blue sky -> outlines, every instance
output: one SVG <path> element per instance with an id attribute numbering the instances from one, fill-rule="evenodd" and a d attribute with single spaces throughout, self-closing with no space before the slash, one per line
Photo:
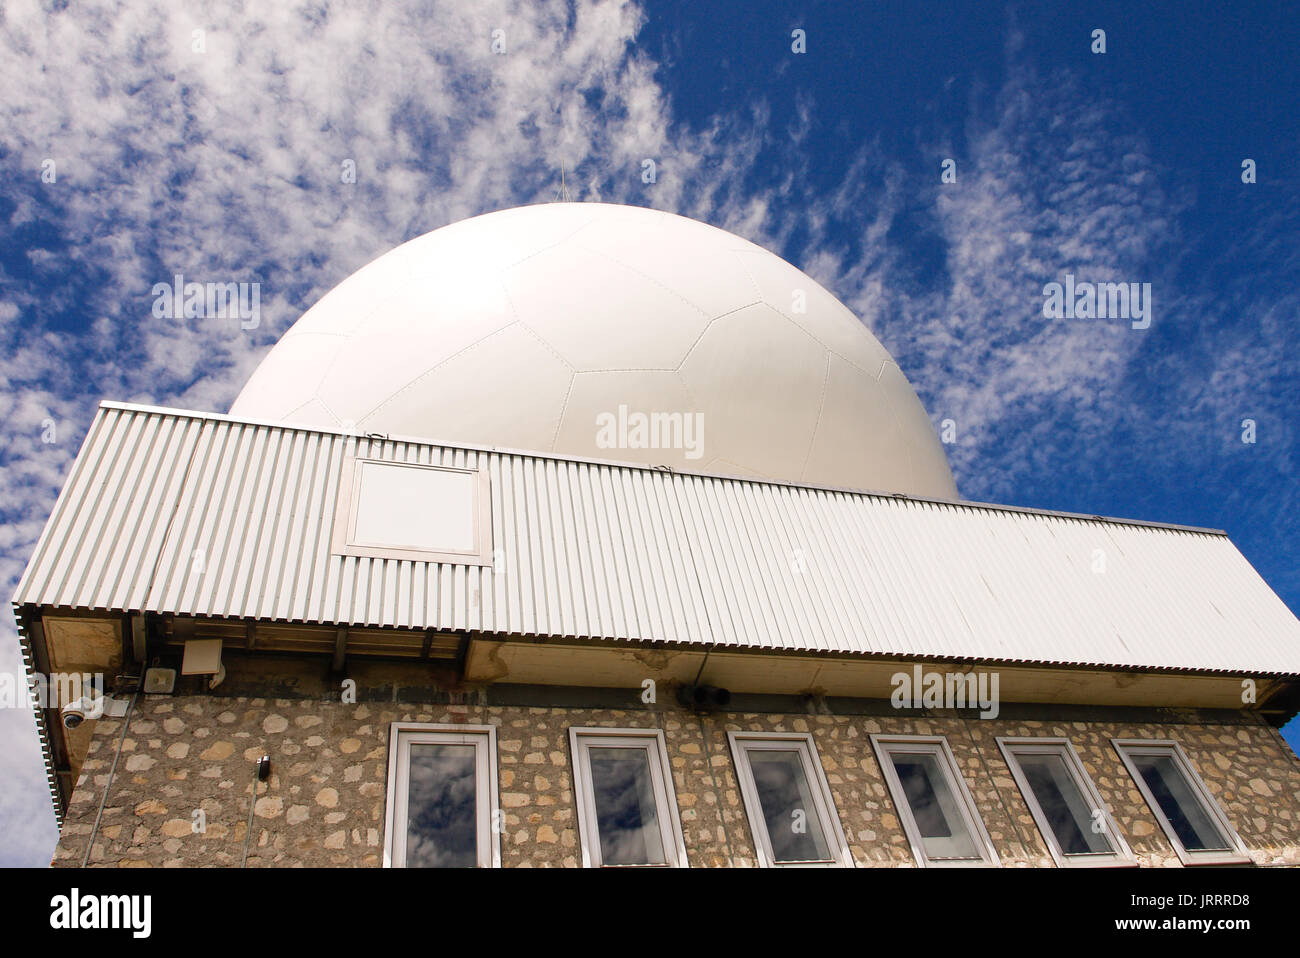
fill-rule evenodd
<path id="1" fill-rule="evenodd" d="M 965 498 L 1223 528 L 1293 611 L 1300 610 L 1300 414 L 1300 18 L 1289 4 L 1207 4 L 1061 3 L 591 3 L 532 5 L 500 0 L 413 3 L 31 2 L 11 0 L 0 9 L 0 576 L 12 590 L 100 398 L 224 411 L 267 348 L 308 306 L 355 269 L 406 239 L 473 214 L 555 198 L 560 164 L 573 197 L 664 207 L 741 233 L 803 267 L 853 308 L 899 360 L 935 420 L 953 419 L 958 436 L 948 453 Z M 45 864 L 56 838 L 30 716 L 4 709 L 0 726 L 0 863 Z M 259 328 L 154 319 L 150 288 L 174 275 L 263 284 Z M 1153 321 L 1145 331 L 1116 320 L 1044 320 L 1042 286 L 1065 276 L 1153 284 Z M 0 625 L 0 670 L 20 669 L 12 623 Z M 656 159 L 657 182 L 641 182 L 642 159 Z M 955 160 L 957 182 L 940 183 L 941 162 Z M 339 182 L 345 159 L 356 162 L 356 183 Z M 1245 158 L 1256 161 L 1257 183 L 1241 182 Z M 1090 52 L 1096 28 L 1106 30 L 1106 53 Z M 806 53 L 792 52 L 792 30 L 806 31 Z M 1241 442 L 1244 418 L 1256 421 L 1256 442 Z M 42 442 L 43 423 L 54 420 L 57 441 Z M 506 53 L 490 51 L 499 28 Z"/>

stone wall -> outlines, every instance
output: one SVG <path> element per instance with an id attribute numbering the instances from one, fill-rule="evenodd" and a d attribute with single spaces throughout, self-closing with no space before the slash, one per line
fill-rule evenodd
<path id="1" fill-rule="evenodd" d="M 812 732 L 854 859 L 859 865 L 912 866 L 913 858 L 868 738 L 872 733 L 946 735 L 1004 866 L 1051 865 L 1052 860 L 996 744 L 996 736 L 1064 736 L 1070 739 L 1142 865 L 1166 866 L 1180 863 L 1112 746 L 1111 737 L 1177 739 L 1259 864 L 1300 864 L 1300 763 L 1276 731 L 1245 714 L 1215 720 L 1154 710 L 1137 720 L 1128 709 L 1120 720 L 1054 720 L 1045 705 L 1037 718 L 969 719 L 954 713 L 802 714 L 734 711 L 703 716 L 665 704 L 638 708 L 365 702 L 350 705 L 310 698 L 182 695 L 142 699 L 131 716 L 89 863 L 112 866 L 238 866 L 242 860 L 256 758 L 267 752 L 273 761 L 270 781 L 259 785 L 247 866 L 379 866 L 383 852 L 389 725 L 395 721 L 497 725 L 500 802 L 504 813 L 503 864 L 510 867 L 575 866 L 580 863 L 568 735 L 570 726 L 630 727 L 664 730 L 689 861 L 692 866 L 754 866 L 757 861 L 726 736 L 728 730 Z M 96 727 L 55 855 L 54 865 L 80 865 L 103 794 L 124 721 L 104 719 Z"/>

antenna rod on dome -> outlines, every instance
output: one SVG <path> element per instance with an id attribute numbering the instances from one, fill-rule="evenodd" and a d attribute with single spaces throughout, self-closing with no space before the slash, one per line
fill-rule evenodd
<path id="1" fill-rule="evenodd" d="M 571 200 L 565 184 L 565 172 L 563 162 L 561 162 L 561 187 L 558 198 L 561 202 L 570 202 Z"/>

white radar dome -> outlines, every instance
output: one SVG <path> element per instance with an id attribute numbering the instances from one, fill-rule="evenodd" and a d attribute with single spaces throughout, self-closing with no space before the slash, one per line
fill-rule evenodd
<path id="1" fill-rule="evenodd" d="M 816 281 L 774 254 L 728 232 L 676 215 L 644 208 L 592 203 L 555 203 L 505 210 L 458 222 L 407 242 L 355 272 L 304 314 L 264 358 L 230 409 L 233 416 L 492 447 L 670 466 L 680 470 L 955 499 L 958 493 L 944 452 L 925 409 L 898 365 L 859 319 Z"/>

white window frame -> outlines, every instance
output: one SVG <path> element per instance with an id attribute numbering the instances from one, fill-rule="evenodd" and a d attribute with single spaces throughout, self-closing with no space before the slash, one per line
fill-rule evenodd
<path id="1" fill-rule="evenodd" d="M 476 749 L 476 794 L 478 867 L 501 867 L 500 830 L 501 815 L 498 793 L 496 726 L 487 725 L 459 725 L 395 722 L 390 725 L 390 735 L 383 867 L 405 867 L 409 762 L 409 744 L 473 745 Z"/>
<path id="2" fill-rule="evenodd" d="M 1246 846 L 1178 742 L 1173 740 L 1155 739 L 1112 739 L 1111 742 L 1183 865 L 1249 863 L 1253 861 Z M 1130 756 L 1134 753 L 1166 754 L 1173 758 L 1175 765 L 1183 775 L 1193 794 L 1202 804 L 1203 809 L 1228 840 L 1232 848 L 1225 850 L 1190 850 L 1185 848 Z"/>
<path id="3" fill-rule="evenodd" d="M 1100 794 L 1069 739 L 1062 737 L 1038 737 L 1022 738 L 998 737 L 997 742 L 1007 765 L 1057 867 L 1135 867 L 1137 862 L 1109 808 Z M 1019 763 L 1018 756 L 1020 752 L 1035 754 L 1056 754 L 1063 758 L 1067 770 L 1094 814 L 1101 809 L 1106 825 L 1106 834 L 1110 839 L 1114 851 L 1104 854 L 1096 853 L 1067 855 L 1061 847 Z"/>
<path id="4" fill-rule="evenodd" d="M 960 868 L 1000 866 L 1000 859 L 945 736 L 874 734 L 870 738 L 890 794 L 917 863 L 921 867 Z M 935 756 L 947 779 L 946 783 L 957 804 L 965 826 L 981 853 L 979 861 L 931 860 L 925 852 L 923 839 L 892 760 L 894 745 L 902 753 L 923 753 Z"/>
<path id="5" fill-rule="evenodd" d="M 728 731 L 728 739 L 760 867 L 850 867 L 854 865 L 832 794 L 811 733 L 781 733 Z M 795 751 L 799 756 L 815 807 L 809 811 L 816 814 L 831 858 L 825 861 L 805 862 L 776 862 L 775 857 L 749 759 L 750 750 Z"/>
<path id="6" fill-rule="evenodd" d="M 688 863 L 678 807 L 663 732 L 655 729 L 580 727 L 570 727 L 569 732 L 580 847 L 583 867 L 623 867 L 628 868 L 687 867 Z M 628 748 L 643 748 L 647 751 L 656 806 L 656 815 L 667 865 L 604 865 L 601 859 L 599 830 L 595 807 L 588 750 L 593 747 Z"/>
<path id="7" fill-rule="evenodd" d="M 360 456 L 346 457 L 341 470 L 338 496 L 332 530 L 331 551 L 335 555 L 487 566 L 492 566 L 492 544 L 490 479 L 486 468 L 472 469 Z M 475 477 L 473 511 L 476 544 L 473 549 L 462 551 L 357 543 L 355 533 L 360 484 L 365 464 L 463 474 Z"/>

